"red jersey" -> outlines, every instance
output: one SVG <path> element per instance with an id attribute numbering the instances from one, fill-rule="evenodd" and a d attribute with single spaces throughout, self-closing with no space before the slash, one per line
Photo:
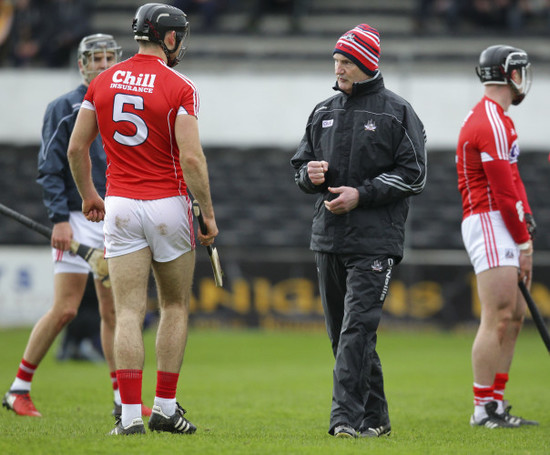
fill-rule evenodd
<path id="1" fill-rule="evenodd" d="M 159 57 L 137 54 L 131 58 L 111 67 L 92 80 L 84 100 L 82 107 L 95 110 L 99 129 L 107 157 L 107 183 L 106 196 L 116 196 L 144 200 L 158 199 L 187 194 L 179 159 L 179 153 L 174 132 L 176 115 L 192 115 L 198 117 L 199 103 L 198 91 L 190 80 L 171 68 Z"/>
<path id="2" fill-rule="evenodd" d="M 517 134 L 512 120 L 498 103 L 485 96 L 470 112 L 463 123 L 459 136 L 456 159 L 458 178 L 458 187 L 462 197 L 463 218 L 479 213 L 499 210 L 510 233 L 517 243 L 523 243 L 529 240 L 529 236 L 524 218 L 524 212 L 531 213 L 524 187 L 517 168 L 517 162 L 520 152 L 517 140 Z"/>

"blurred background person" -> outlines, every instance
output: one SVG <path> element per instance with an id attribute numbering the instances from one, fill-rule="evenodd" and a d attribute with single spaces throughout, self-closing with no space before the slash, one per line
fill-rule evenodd
<path id="1" fill-rule="evenodd" d="M 172 0 L 171 4 L 184 12 L 188 17 L 201 16 L 201 20 L 197 22 L 198 25 L 193 29 L 202 32 L 215 32 L 220 14 L 225 10 L 229 3 L 236 0 Z"/>
<path id="2" fill-rule="evenodd" d="M 8 50 L 9 37 L 12 30 L 12 25 L 14 17 L 14 10 L 13 5 L 11 0 L 0 0 L 0 65 L 2 65 L 5 60 Z"/>
<path id="3" fill-rule="evenodd" d="M 288 16 L 289 26 L 290 33 L 298 33 L 302 31 L 302 20 L 308 10 L 310 0 L 254 0 L 251 8 L 251 12 L 248 19 L 246 31 L 250 32 L 258 32 L 262 20 L 267 13 L 274 12 L 284 14 Z"/>
<path id="4" fill-rule="evenodd" d="M 48 67 L 63 67 L 68 66 L 76 48 L 83 37 L 91 33 L 90 19 L 93 8 L 93 3 L 89 0 L 48 0 L 42 4 L 42 25 L 44 28 L 45 37 L 42 43 L 45 62 Z"/>
<path id="5" fill-rule="evenodd" d="M 40 4 L 37 0 L 15 0 L 15 6 L 14 15 L 10 40 L 10 49 L 8 57 L 10 65 L 17 67 L 44 66 L 45 62 L 41 51 L 43 43 L 46 38 L 44 31 L 44 24 L 41 18 L 42 14 Z"/>

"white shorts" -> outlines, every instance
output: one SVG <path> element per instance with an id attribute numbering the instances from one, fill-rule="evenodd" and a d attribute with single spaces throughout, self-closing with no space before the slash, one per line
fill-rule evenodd
<path id="1" fill-rule="evenodd" d="M 499 211 L 489 212 L 471 215 L 462 221 L 462 236 L 465 247 L 476 274 L 495 267 L 510 266 L 519 267 L 519 249 L 507 229 Z"/>
<path id="2" fill-rule="evenodd" d="M 152 253 L 153 259 L 158 262 L 168 262 L 195 248 L 195 242 L 193 229 L 191 205 L 189 197 L 185 196 L 179 196 L 153 200 L 138 200 L 108 195 L 105 199 L 105 222 L 104 226 L 105 242 L 105 257 L 110 258 L 125 255 L 149 247 Z"/>
<path id="3" fill-rule="evenodd" d="M 73 239 L 81 243 L 95 248 L 104 249 L 104 245 L 103 222 L 89 222 L 81 211 L 71 211 L 69 215 L 69 220 L 73 233 Z M 71 273 L 88 274 L 91 270 L 89 264 L 79 256 L 69 251 L 63 251 L 52 248 L 52 255 L 54 262 L 54 273 Z"/>

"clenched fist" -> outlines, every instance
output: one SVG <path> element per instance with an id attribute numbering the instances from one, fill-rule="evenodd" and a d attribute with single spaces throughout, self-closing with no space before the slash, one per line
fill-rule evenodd
<path id="1" fill-rule="evenodd" d="M 310 161 L 307 165 L 308 176 L 311 181 L 314 185 L 322 185 L 325 181 L 325 174 L 328 170 L 328 162 L 324 161 Z"/>

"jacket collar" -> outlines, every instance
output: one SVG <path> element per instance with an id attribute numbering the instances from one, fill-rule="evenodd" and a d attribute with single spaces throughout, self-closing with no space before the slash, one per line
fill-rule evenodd
<path id="1" fill-rule="evenodd" d="M 371 79 L 359 82 L 354 83 L 352 87 L 352 93 L 349 95 L 344 92 L 341 92 L 345 95 L 349 97 L 363 95 L 371 94 L 378 91 L 384 87 L 384 83 L 382 75 L 380 71 L 378 70 L 375 76 Z M 341 91 L 336 82 L 332 89 L 336 91 Z"/>

